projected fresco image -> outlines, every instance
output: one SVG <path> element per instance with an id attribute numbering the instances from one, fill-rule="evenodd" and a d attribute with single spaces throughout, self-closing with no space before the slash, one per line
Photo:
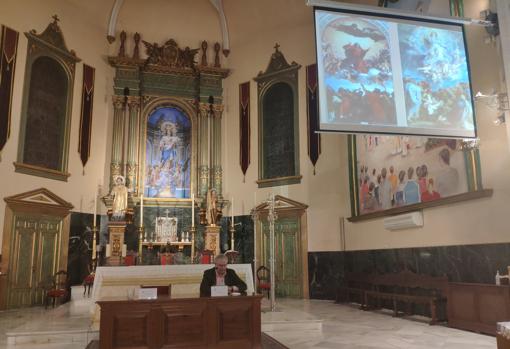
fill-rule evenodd
<path id="1" fill-rule="evenodd" d="M 188 117 L 178 109 L 169 107 L 155 109 L 149 116 L 147 122 L 144 196 L 151 198 L 190 198 L 191 147 L 191 123 Z"/>
<path id="2" fill-rule="evenodd" d="M 327 122 L 336 123 L 365 123 L 387 125 L 392 125 L 396 124 L 393 80 L 390 57 L 389 37 L 387 24 L 382 21 L 343 16 L 335 16 L 333 21 L 328 22 L 323 31 L 320 46 L 326 91 L 327 115 L 321 114 L 321 118 L 328 118 Z"/>
<path id="3" fill-rule="evenodd" d="M 315 17 L 319 102 L 319 131 L 332 131 L 352 133 L 404 134 L 422 136 L 457 138 L 472 138 L 477 136 L 470 87 L 469 67 L 462 24 L 452 22 L 425 20 L 409 17 L 395 17 L 356 11 L 332 11 L 315 8 Z"/>
<path id="4" fill-rule="evenodd" d="M 401 61 L 404 86 L 407 121 L 408 126 L 432 128 L 441 128 L 448 127 L 474 130 L 473 114 L 469 84 L 468 68 L 466 62 L 466 55 L 461 32 L 426 27 L 407 24 L 399 24 L 398 29 Z"/>

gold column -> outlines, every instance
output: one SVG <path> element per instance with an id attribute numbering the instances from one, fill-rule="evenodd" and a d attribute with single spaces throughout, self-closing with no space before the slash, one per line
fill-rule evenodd
<path id="1" fill-rule="evenodd" d="M 113 96 L 114 114 L 113 126 L 112 145 L 111 165 L 110 172 L 110 190 L 114 184 L 114 178 L 118 175 L 122 175 L 122 161 L 123 153 L 124 111 L 124 96 Z"/>
<path id="2" fill-rule="evenodd" d="M 140 101 L 140 97 L 136 96 L 128 96 L 127 102 L 129 109 L 129 122 L 128 129 L 127 152 L 127 165 L 126 184 L 128 189 L 132 191 L 134 195 L 138 195 L 137 190 L 137 171 L 138 165 L 137 161 L 138 155 L 139 133 L 139 119 Z"/>

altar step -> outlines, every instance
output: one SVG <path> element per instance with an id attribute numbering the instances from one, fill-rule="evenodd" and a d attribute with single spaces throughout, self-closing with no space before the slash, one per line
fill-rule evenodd
<path id="1" fill-rule="evenodd" d="M 26 323 L 5 333 L 7 344 L 9 346 L 34 347 L 37 345 L 48 345 L 71 344 L 78 348 L 83 348 L 92 340 L 99 338 L 99 331 L 91 328 L 91 323 L 90 306 L 92 302 L 90 298 L 86 298 L 76 297 L 79 298 L 58 307 L 46 309 L 42 308 Z"/>
<path id="2" fill-rule="evenodd" d="M 270 311 L 269 304 L 265 299 L 262 304 L 261 325 L 262 331 L 270 335 L 273 333 L 278 332 L 294 331 L 305 332 L 311 336 L 316 335 L 320 335 L 322 332 L 322 328 L 323 320 L 317 317 L 290 305 L 294 302 L 302 302 L 302 300 L 295 300 L 281 299 L 277 301 L 275 313 Z"/>

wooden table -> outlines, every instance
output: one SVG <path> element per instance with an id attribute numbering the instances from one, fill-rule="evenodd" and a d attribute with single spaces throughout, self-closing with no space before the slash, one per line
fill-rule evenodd
<path id="1" fill-rule="evenodd" d="M 496 322 L 510 321 L 510 287 L 506 285 L 481 284 L 471 283 L 456 283 L 450 282 L 447 300 L 448 316 L 448 322 L 449 326 L 465 330 L 468 330 L 491 335 L 496 335 Z"/>
<path id="2" fill-rule="evenodd" d="M 100 349 L 121 348 L 215 348 L 261 348 L 261 317 L 260 306 L 262 295 L 253 296 L 188 298 L 180 298 L 160 297 L 154 300 L 101 300 L 97 302 L 101 309 L 100 332 Z"/>

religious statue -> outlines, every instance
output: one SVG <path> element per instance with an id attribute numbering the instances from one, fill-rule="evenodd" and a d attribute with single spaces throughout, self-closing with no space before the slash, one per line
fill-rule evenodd
<path id="1" fill-rule="evenodd" d="M 113 212 L 113 218 L 117 220 L 122 220 L 125 216 L 128 204 L 128 190 L 125 184 L 125 180 L 123 176 L 119 175 L 115 177 L 115 184 L 112 189 L 110 194 L 113 198 L 112 210 Z"/>
<path id="2" fill-rule="evenodd" d="M 217 196 L 216 191 L 215 189 L 211 189 L 207 192 L 206 205 L 206 218 L 209 225 L 214 226 L 216 225 L 218 211 L 217 208 Z"/>

